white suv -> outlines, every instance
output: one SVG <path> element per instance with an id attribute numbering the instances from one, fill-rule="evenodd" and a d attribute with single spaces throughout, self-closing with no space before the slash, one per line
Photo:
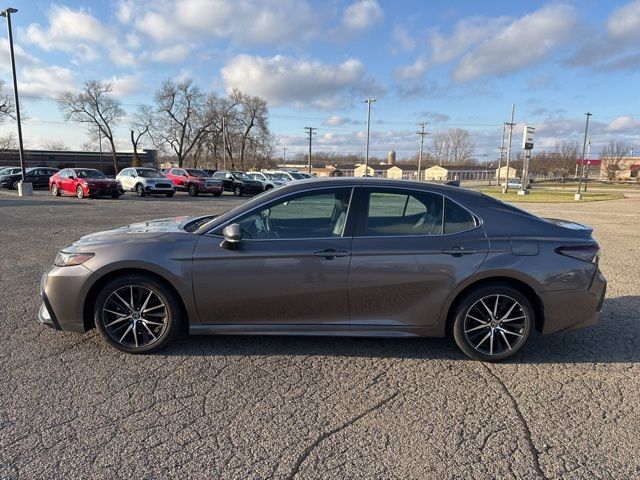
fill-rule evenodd
<path id="1" fill-rule="evenodd" d="M 287 182 L 283 179 L 274 177 L 271 173 L 267 173 L 255 171 L 251 171 L 246 173 L 250 177 L 254 179 L 262 182 L 265 191 L 270 189 L 284 185 Z"/>
<path id="2" fill-rule="evenodd" d="M 296 171 L 282 170 L 271 170 L 267 172 L 275 178 L 283 180 L 287 182 L 292 181 L 300 180 L 304 180 L 305 176 L 300 173 Z"/>
<path id="3" fill-rule="evenodd" d="M 138 197 L 143 197 L 148 194 L 163 194 L 169 197 L 173 197 L 175 193 L 175 187 L 172 181 L 161 174 L 158 170 L 151 168 L 132 167 L 126 168 L 119 172 L 116 179 L 125 191 L 135 191 Z"/>

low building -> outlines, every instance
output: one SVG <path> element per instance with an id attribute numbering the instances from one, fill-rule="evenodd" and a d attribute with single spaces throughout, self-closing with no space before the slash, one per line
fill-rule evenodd
<path id="1" fill-rule="evenodd" d="M 449 181 L 453 180 L 470 181 L 487 181 L 495 177 L 495 169 L 481 165 L 451 165 L 441 166 L 435 165 L 424 169 L 424 179 L 428 181 Z"/>
<path id="2" fill-rule="evenodd" d="M 115 175 L 113 160 L 110 152 L 96 152 L 74 151 L 30 150 L 25 150 L 24 155 L 26 167 L 46 166 L 60 169 L 81 167 L 98 169 L 108 175 Z M 7 150 L 0 152 L 0 166 L 20 166 L 18 150 Z M 157 150 L 138 150 L 138 156 L 141 166 L 157 167 Z M 133 152 L 116 152 L 118 171 L 124 168 L 132 166 Z"/>
<path id="3" fill-rule="evenodd" d="M 499 172 L 496 168 L 495 173 L 492 178 L 496 178 L 502 181 L 504 179 L 507 177 L 507 168 L 506 166 L 502 166 L 499 170 Z M 517 170 L 513 167 L 509 167 L 508 170 L 508 178 L 511 179 L 519 178 L 519 176 Z"/>
<path id="4" fill-rule="evenodd" d="M 617 163 L 616 180 L 623 181 L 635 180 L 638 177 L 640 168 L 640 157 L 635 156 L 631 157 L 626 157 L 622 159 Z M 599 171 L 590 166 L 589 171 L 590 171 L 589 176 L 601 180 L 608 180 L 607 163 L 607 159 L 603 159 L 594 162 L 599 162 Z M 593 163 L 593 159 L 588 162 Z"/>
<path id="5" fill-rule="evenodd" d="M 417 165 L 397 163 L 391 166 L 386 170 L 386 177 L 393 179 L 416 180 L 418 179 L 418 170 Z"/>

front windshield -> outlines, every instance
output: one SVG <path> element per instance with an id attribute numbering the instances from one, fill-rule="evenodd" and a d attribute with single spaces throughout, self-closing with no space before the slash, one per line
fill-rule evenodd
<path id="1" fill-rule="evenodd" d="M 162 177 L 162 176 L 158 170 L 152 169 L 136 169 L 137 173 L 139 177 L 148 178 L 157 178 Z"/>
<path id="2" fill-rule="evenodd" d="M 10 168 L 5 168 L 1 170 L 0 171 L 0 175 L 9 175 L 17 172 L 20 170 L 17 168 L 12 167 Z"/>
<path id="3" fill-rule="evenodd" d="M 242 172 L 232 171 L 234 172 L 231 172 L 234 177 L 244 179 L 249 179 L 252 177 L 249 177 L 246 173 Z"/>
<path id="4" fill-rule="evenodd" d="M 77 169 L 75 171 L 78 178 L 99 179 L 103 179 L 107 178 L 103 173 L 97 170 L 89 169 Z"/>
<path id="5" fill-rule="evenodd" d="M 209 175 L 205 172 L 203 170 L 197 169 L 186 169 L 187 173 L 191 176 L 200 177 L 209 177 Z"/>

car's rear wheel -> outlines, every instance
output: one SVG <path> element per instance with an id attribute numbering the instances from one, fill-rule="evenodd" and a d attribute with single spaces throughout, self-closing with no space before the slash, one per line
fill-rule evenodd
<path id="1" fill-rule="evenodd" d="M 17 180 L 13 181 L 11 186 L 13 190 L 18 190 L 19 186 L 19 184 L 20 180 Z"/>
<path id="2" fill-rule="evenodd" d="M 82 187 L 83 186 L 78 185 L 76 189 L 76 194 L 77 198 L 81 199 L 84 198 L 84 191 Z"/>
<path id="3" fill-rule="evenodd" d="M 197 196 L 198 194 L 198 190 L 196 185 L 194 184 L 189 184 L 187 190 L 189 195 L 192 196 Z"/>
<path id="4" fill-rule="evenodd" d="M 507 285 L 495 284 L 482 287 L 465 295 L 458 304 L 455 314 L 453 328 L 455 342 L 464 353 L 474 359 L 485 361 L 499 361 L 515 355 L 526 343 L 535 323 L 535 314 L 531 304 L 527 297 L 518 290 Z"/>
<path id="5" fill-rule="evenodd" d="M 243 195 L 242 188 L 240 186 L 236 186 L 235 188 L 234 186 L 234 195 L 237 197 L 239 197 Z"/>
<path id="6" fill-rule="evenodd" d="M 61 194 L 57 184 L 54 183 L 51 187 L 51 194 L 54 196 L 60 196 Z"/>
<path id="7" fill-rule="evenodd" d="M 136 187 L 136 193 L 138 197 L 143 197 L 145 196 L 145 192 L 144 187 L 142 184 L 137 184 Z"/>
<path id="8" fill-rule="evenodd" d="M 181 312 L 180 303 L 174 292 L 155 279 L 144 275 L 130 275 L 115 279 L 106 285 L 98 295 L 94 308 L 94 318 L 97 330 L 109 344 L 122 351 L 130 353 L 147 353 L 161 349 L 172 340 L 178 331 L 181 320 Z"/>

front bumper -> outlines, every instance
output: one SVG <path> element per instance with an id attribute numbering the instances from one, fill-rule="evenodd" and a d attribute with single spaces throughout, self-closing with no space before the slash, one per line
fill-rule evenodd
<path id="1" fill-rule="evenodd" d="M 88 281 L 93 272 L 82 265 L 66 267 L 53 267 L 43 275 L 40 284 L 40 292 L 42 300 L 42 304 L 38 313 L 38 321 L 43 324 L 59 330 L 85 332 L 84 321 L 84 301 L 86 297 Z"/>
<path id="2" fill-rule="evenodd" d="M 223 192 L 223 185 L 221 184 L 208 186 L 203 184 L 196 184 L 198 185 L 198 189 L 200 193 L 207 193 L 218 194 Z"/>
<path id="3" fill-rule="evenodd" d="M 540 294 L 544 310 L 545 321 L 542 331 L 543 335 L 560 331 L 578 329 L 596 325 L 599 321 L 605 298 L 607 284 L 606 279 L 598 268 L 595 273 L 590 286 L 586 291 L 563 291 L 545 292 Z"/>
<path id="4" fill-rule="evenodd" d="M 145 186 L 145 189 L 144 189 L 146 193 L 155 194 L 153 193 L 164 194 L 174 192 L 175 192 L 175 187 L 173 186 L 162 186 L 162 184 L 160 185 L 149 185 Z"/>
<path id="5" fill-rule="evenodd" d="M 250 184 L 248 185 L 246 184 L 241 186 L 243 194 L 257 194 L 263 192 L 265 187 L 262 184 L 258 185 L 254 184 Z"/>
<path id="6" fill-rule="evenodd" d="M 85 194 L 90 197 L 104 196 L 121 195 L 124 193 L 119 187 L 115 186 L 116 187 L 91 187 L 85 188 Z"/>

